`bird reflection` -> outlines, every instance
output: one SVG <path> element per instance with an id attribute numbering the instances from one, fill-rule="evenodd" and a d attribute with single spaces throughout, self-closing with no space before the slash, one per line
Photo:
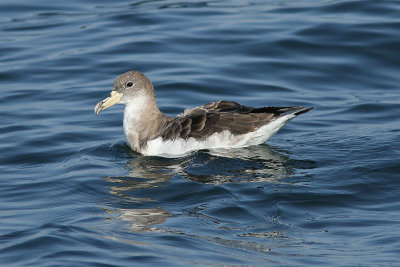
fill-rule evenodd
<path id="1" fill-rule="evenodd" d="M 135 153 L 133 158 L 127 165 L 128 172 L 126 177 L 134 178 L 134 182 L 129 184 L 128 188 L 131 190 L 152 187 L 164 182 L 176 175 L 181 175 L 189 180 L 209 184 L 220 184 L 236 182 L 264 182 L 275 183 L 293 173 L 293 167 L 290 163 L 290 159 L 281 153 L 274 150 L 267 145 L 244 148 L 232 149 L 216 149 L 208 151 L 202 151 L 191 154 L 181 158 L 168 158 L 141 156 Z M 136 182 L 140 179 L 140 183 Z M 124 179 L 120 176 L 119 179 Z"/>
<path id="2" fill-rule="evenodd" d="M 129 225 L 128 227 L 130 231 L 139 232 L 154 232 L 160 230 L 154 225 L 159 225 L 166 221 L 166 219 L 172 216 L 172 214 L 166 210 L 156 207 L 155 208 L 139 209 L 134 209 L 120 208 L 112 209 L 102 208 L 109 214 L 117 214 L 115 218 L 128 223 Z"/>
<path id="3" fill-rule="evenodd" d="M 111 177 L 113 176 L 104 177 L 111 183 L 110 190 L 111 194 L 118 197 L 124 204 L 123 208 L 119 207 L 111 208 L 108 212 L 117 213 L 116 217 L 129 223 L 131 231 L 156 231 L 160 229 L 153 225 L 161 224 L 171 216 L 171 212 L 160 207 L 159 199 L 165 197 L 175 197 L 174 192 L 165 192 L 164 188 L 157 190 L 155 189 L 166 185 L 172 177 L 182 177 L 186 180 L 205 184 L 218 185 L 229 183 L 286 183 L 284 179 L 294 174 L 293 162 L 288 157 L 266 145 L 252 147 L 236 149 L 221 149 L 209 151 L 201 151 L 179 158 L 150 157 L 131 152 L 132 159 L 126 165 L 128 172 L 125 176 Z M 167 196 L 160 197 L 160 191 Z M 126 208 L 128 202 L 130 208 Z M 116 206 L 121 206 L 120 202 Z"/>
<path id="4" fill-rule="evenodd" d="M 282 182 L 282 179 L 287 177 L 293 173 L 293 168 L 289 163 L 289 158 L 281 153 L 275 151 L 267 145 L 255 146 L 246 148 L 230 149 L 216 149 L 200 155 L 194 158 L 189 166 L 183 170 L 184 175 L 187 179 L 204 183 L 217 185 L 227 183 L 251 182 L 264 183 L 273 183 Z"/>

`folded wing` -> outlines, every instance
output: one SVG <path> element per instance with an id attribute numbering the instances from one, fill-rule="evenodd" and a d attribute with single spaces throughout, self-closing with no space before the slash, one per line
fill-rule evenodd
<path id="1" fill-rule="evenodd" d="M 192 137 L 198 140 L 203 140 L 213 134 L 227 130 L 236 135 L 244 134 L 255 131 L 261 127 L 269 123 L 279 117 L 289 114 L 299 115 L 310 110 L 299 106 L 273 107 L 254 108 L 241 105 L 235 102 L 227 101 L 217 101 L 186 111 L 182 114 L 174 118 L 166 123 L 161 135 L 163 139 L 173 139 L 180 138 L 187 139 Z"/>

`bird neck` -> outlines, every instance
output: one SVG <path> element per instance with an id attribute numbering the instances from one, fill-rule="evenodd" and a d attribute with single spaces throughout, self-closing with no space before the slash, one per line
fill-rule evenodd
<path id="1" fill-rule="evenodd" d="M 140 152 L 146 147 L 147 141 L 154 139 L 158 136 L 160 130 L 165 123 L 168 117 L 162 113 L 159 109 L 157 104 L 154 98 L 149 98 L 143 97 L 137 99 L 133 102 L 126 104 L 124 112 L 124 119 L 123 124 L 124 128 L 124 132 L 128 143 L 133 150 Z"/>

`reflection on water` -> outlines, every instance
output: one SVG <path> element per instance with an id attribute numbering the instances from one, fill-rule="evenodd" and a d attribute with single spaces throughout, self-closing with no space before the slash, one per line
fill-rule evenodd
<path id="1" fill-rule="evenodd" d="M 170 158 L 152 157 L 144 156 L 131 152 L 134 157 L 126 166 L 129 172 L 125 177 L 107 177 L 110 181 L 117 182 L 122 182 L 126 185 L 128 190 L 154 187 L 176 175 L 181 175 L 190 180 L 208 184 L 221 184 L 235 182 L 279 182 L 281 179 L 293 174 L 293 165 L 288 157 L 274 150 L 269 145 L 262 145 L 245 148 L 229 149 L 214 149 L 208 152 L 202 151 L 180 158 Z M 119 185 L 116 191 L 125 191 L 124 187 Z"/>
<path id="2" fill-rule="evenodd" d="M 245 148 L 231 149 L 217 149 L 207 152 L 201 151 L 182 158 L 170 158 L 152 157 L 144 156 L 131 152 L 134 157 L 127 165 L 128 172 L 126 176 L 120 176 L 114 177 L 110 176 L 104 177 L 110 182 L 115 183 L 115 186 L 110 187 L 112 194 L 126 197 L 122 192 L 127 191 L 156 187 L 172 178 L 173 176 L 180 175 L 189 180 L 207 184 L 221 185 L 227 183 L 250 182 L 260 182 L 275 183 L 282 182 L 280 180 L 293 174 L 293 166 L 294 162 L 284 155 L 274 150 L 267 145 L 262 145 Z"/>
<path id="3" fill-rule="evenodd" d="M 289 158 L 280 153 L 275 151 L 267 145 L 259 145 L 246 148 L 230 149 L 216 149 L 209 152 L 209 154 L 205 153 L 199 155 L 192 161 L 190 165 L 186 166 L 183 171 L 186 178 L 195 181 L 203 183 L 216 185 L 237 182 L 264 182 L 271 183 L 280 182 L 280 180 L 287 177 L 293 173 L 293 168 L 289 163 Z"/>
<path id="4" fill-rule="evenodd" d="M 221 193 L 217 190 L 221 185 L 243 183 L 261 183 L 257 188 L 262 188 L 267 184 L 287 184 L 286 178 L 294 174 L 293 166 L 298 162 L 281 153 L 274 150 L 269 145 L 262 145 L 247 148 L 233 149 L 221 149 L 210 151 L 201 151 L 182 158 L 167 158 L 142 156 L 132 152 L 133 157 L 126 166 L 128 172 L 126 176 L 111 177 L 105 177 L 110 184 L 109 189 L 111 194 L 118 197 L 119 201 L 115 202 L 115 207 L 109 208 L 106 212 L 114 214 L 113 218 L 127 222 L 129 230 L 136 232 L 150 232 L 159 231 L 173 233 L 176 229 L 165 229 L 159 227 L 169 218 L 180 215 L 169 209 L 167 204 L 160 208 L 159 203 L 167 203 L 166 199 L 160 200 L 160 194 L 166 194 L 165 198 L 170 198 L 168 191 L 164 186 L 174 178 L 184 178 L 183 183 L 190 184 L 189 182 L 200 183 L 207 187 L 197 192 L 189 192 L 188 194 L 197 194 L 201 197 L 197 205 L 184 216 L 201 218 L 206 221 L 216 224 L 223 230 L 228 232 L 240 230 L 238 237 L 258 237 L 271 238 L 284 237 L 284 234 L 277 231 L 246 232 L 247 228 L 254 227 L 248 224 L 246 228 L 239 227 L 235 221 L 222 219 L 221 215 L 228 214 L 238 207 L 224 207 L 225 214 L 211 215 L 205 212 L 209 204 L 207 199 L 211 199 Z M 270 215 L 269 220 L 274 223 L 278 220 Z M 177 188 L 172 183 L 171 188 Z M 195 184 L 196 188 L 202 187 Z M 190 186 L 185 190 L 190 190 Z"/>
<path id="5" fill-rule="evenodd" d="M 107 213 L 116 215 L 115 219 L 121 220 L 127 222 L 129 225 L 128 230 L 136 232 L 153 232 L 159 229 L 153 225 L 159 225 L 166 221 L 166 219 L 172 216 L 169 212 L 160 208 L 138 209 L 128 209 L 118 208 L 116 209 L 104 209 Z"/>

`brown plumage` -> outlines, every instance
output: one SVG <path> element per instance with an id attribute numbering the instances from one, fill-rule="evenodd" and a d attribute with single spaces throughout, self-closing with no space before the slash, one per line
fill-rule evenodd
<path id="1" fill-rule="evenodd" d="M 299 111 L 294 115 L 298 115 L 308 111 L 313 108 L 306 109 L 300 106 L 274 107 L 269 107 L 255 108 L 244 106 L 232 101 L 217 101 L 186 111 L 182 114 L 166 122 L 164 128 L 160 131 L 160 135 L 164 140 L 180 138 L 186 139 L 192 137 L 199 140 L 205 139 L 214 133 L 218 133 L 227 130 L 231 132 L 235 135 L 245 134 L 253 132 L 266 124 L 288 112 Z"/>

